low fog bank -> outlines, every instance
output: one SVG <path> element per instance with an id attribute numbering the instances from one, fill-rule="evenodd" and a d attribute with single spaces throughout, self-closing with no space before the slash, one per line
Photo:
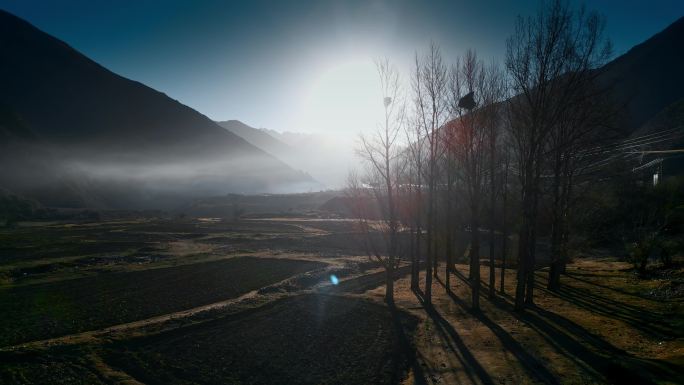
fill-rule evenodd
<path id="1" fill-rule="evenodd" d="M 347 137 L 341 135 L 319 134 L 301 134 L 287 132 L 275 134 L 295 150 L 287 154 L 283 154 L 279 156 L 284 162 L 297 169 L 305 171 L 328 188 L 337 189 L 345 187 L 350 170 L 361 168 L 361 164 L 356 152 L 358 145 L 356 136 Z"/>
<path id="2" fill-rule="evenodd" d="M 294 193 L 320 190 L 322 185 L 306 174 L 282 166 L 277 160 L 258 155 L 247 155 L 237 156 L 233 153 L 224 156 L 185 158 L 174 160 L 157 160 L 152 157 L 129 156 L 125 154 L 105 154 L 97 156 L 92 148 L 57 149 L 43 144 L 0 145 L 2 167 L 0 171 L 0 187 L 14 194 L 35 200 L 46 206 L 72 208 L 119 209 L 154 209 L 173 210 L 188 204 L 196 199 L 227 194 Z"/>

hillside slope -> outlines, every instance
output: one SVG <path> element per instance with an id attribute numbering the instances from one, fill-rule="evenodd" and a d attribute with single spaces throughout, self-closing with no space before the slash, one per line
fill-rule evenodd
<path id="1" fill-rule="evenodd" d="M 3 162 L 10 162 L 13 169 L 22 169 L 23 184 L 17 184 L 14 179 L 0 179 L 0 187 L 35 196 L 40 195 L 46 177 L 58 185 L 57 179 L 89 186 L 98 185 L 105 193 L 113 182 L 119 194 L 145 196 L 153 202 L 160 191 L 174 195 L 204 196 L 232 192 L 280 192 L 300 189 L 313 181 L 305 174 L 293 169 L 274 157 L 219 126 L 204 115 L 153 89 L 115 74 L 81 54 L 63 42 L 37 29 L 28 23 L 6 12 L 0 10 L 0 104 L 34 136 L 31 146 L 39 142 L 44 151 L 31 150 L 37 163 L 47 151 L 54 155 L 43 160 L 51 169 L 46 173 L 43 167 L 26 169 L 23 157 L 4 157 Z M 2 133 L 3 148 L 9 149 L 26 145 L 26 137 L 19 145 L 5 129 Z M 125 205 L 134 202 L 137 198 L 129 197 L 120 201 Z M 85 187 L 82 193 L 87 194 L 93 188 Z"/>
<path id="2" fill-rule="evenodd" d="M 617 103 L 624 108 L 620 121 L 621 126 L 629 132 L 636 130 L 658 113 L 678 100 L 684 97 L 684 71 L 682 71 L 682 58 L 681 54 L 684 50 L 684 16 L 659 33 L 653 36 L 607 64 L 602 68 L 604 81 L 613 88 L 613 94 Z"/>
<path id="3" fill-rule="evenodd" d="M 217 124 L 244 139 L 255 146 L 281 159 L 285 156 L 289 156 L 293 150 L 290 146 L 272 136 L 264 130 L 251 127 L 238 120 L 219 121 Z"/>

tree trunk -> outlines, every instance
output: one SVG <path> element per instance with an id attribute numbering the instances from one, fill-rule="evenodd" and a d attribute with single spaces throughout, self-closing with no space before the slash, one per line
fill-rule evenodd
<path id="1" fill-rule="evenodd" d="M 433 256 L 432 257 L 432 273 L 433 277 L 437 278 L 437 273 L 439 265 L 439 237 L 433 237 L 435 243 L 433 248 L 432 251 Z M 432 228 L 436 228 L 436 226 Z"/>
<path id="2" fill-rule="evenodd" d="M 533 240 L 531 236 L 531 227 L 534 226 L 532 210 L 532 196 L 531 188 L 528 181 L 531 181 L 531 173 L 528 169 L 526 172 L 526 181 L 523 182 L 522 193 L 522 211 L 521 224 L 519 234 L 518 257 L 518 265 L 515 302 L 515 310 L 520 311 L 525 308 L 526 296 L 528 289 L 529 278 L 533 273 L 533 267 L 531 264 L 531 255 L 530 257 L 531 248 L 530 244 Z"/>
<path id="3" fill-rule="evenodd" d="M 415 229 L 412 224 L 409 229 L 409 249 L 411 265 L 411 272 L 410 285 L 411 289 L 415 289 L 415 274 L 414 274 L 416 267 L 416 258 L 415 241 L 414 237 Z"/>
<path id="4" fill-rule="evenodd" d="M 423 258 L 422 257 L 423 254 L 421 245 L 422 231 L 420 224 L 418 224 L 416 230 L 416 264 L 414 272 L 413 271 L 414 275 L 413 279 L 415 284 L 414 289 L 419 289 L 420 264 Z"/>
<path id="5" fill-rule="evenodd" d="M 452 235 L 453 231 L 452 218 L 452 206 L 449 200 L 451 195 L 450 192 L 450 187 L 447 196 L 446 221 L 445 251 L 446 257 L 445 280 L 445 284 L 447 293 L 451 293 L 450 282 L 450 275 L 453 262 L 453 258 Z"/>
<path id="6" fill-rule="evenodd" d="M 527 272 L 528 258 L 527 253 L 528 231 L 527 226 L 528 228 L 527 220 L 523 214 L 522 222 L 519 233 L 518 256 L 517 266 L 518 264 L 517 274 L 515 300 L 515 305 L 514 307 L 516 311 L 520 311 L 524 309 L 524 299 L 527 281 Z"/>
<path id="7" fill-rule="evenodd" d="M 435 179 L 435 157 L 433 153 L 431 156 L 430 170 L 428 184 L 429 182 L 428 205 L 427 228 L 427 256 L 426 267 L 425 302 L 429 306 L 431 306 L 433 269 L 433 260 L 436 259 L 434 253 L 434 213 Z M 432 153 L 435 150 L 431 150 Z"/>
<path id="8" fill-rule="evenodd" d="M 494 223 L 495 221 L 494 210 L 492 207 L 490 217 L 489 242 L 490 247 L 489 252 L 489 260 L 490 264 L 489 273 L 489 298 L 491 299 L 495 297 L 495 252 L 494 254 L 495 246 L 495 242 Z M 494 205 L 494 198 L 492 198 L 491 204 Z"/>
<path id="9" fill-rule="evenodd" d="M 430 207 L 429 210 L 427 228 L 427 235 L 426 244 L 427 242 L 426 263 L 425 302 L 427 305 L 431 305 L 432 283 L 432 264 L 433 242 L 432 238 L 434 237 L 433 231 L 431 209 Z"/>
<path id="10" fill-rule="evenodd" d="M 386 270 L 386 287 L 385 302 L 389 305 L 393 305 L 394 303 L 394 258 L 390 257 L 389 261 L 389 265 Z"/>
<path id="11" fill-rule="evenodd" d="M 547 286 L 548 290 L 556 292 L 558 289 L 560 263 L 561 223 L 561 164 L 562 160 L 560 150 L 556 150 L 556 154 L 554 162 L 553 173 L 553 182 L 552 187 L 553 197 L 551 217 L 552 221 L 551 226 L 551 259 L 548 277 Z"/>
<path id="12" fill-rule="evenodd" d="M 506 223 L 505 212 L 505 202 L 504 205 L 503 221 L 502 232 L 502 244 L 501 263 L 500 286 L 500 292 L 502 295 L 505 294 L 505 288 L 504 284 L 505 280 L 506 260 L 507 252 L 507 245 L 508 231 Z"/>
<path id="13" fill-rule="evenodd" d="M 538 201 L 538 192 L 537 188 L 538 184 L 538 179 L 540 174 L 539 163 L 537 163 L 535 178 L 536 182 L 533 184 L 531 205 L 529 221 L 530 225 L 528 227 L 529 235 L 527 245 L 528 249 L 527 278 L 525 301 L 526 306 L 533 305 L 534 303 L 534 294 L 533 296 L 535 279 L 536 245 L 536 224 Z"/>
<path id="14" fill-rule="evenodd" d="M 559 272 L 558 285 L 560 288 L 560 274 L 565 274 L 568 261 L 569 224 L 570 218 L 570 209 L 572 196 L 573 178 L 574 175 L 572 171 L 572 167 L 568 164 L 566 164 L 565 175 L 566 181 L 562 203 L 563 203 L 561 234 L 561 262 Z"/>
<path id="15" fill-rule="evenodd" d="M 489 298 L 493 299 L 495 296 L 495 234 L 494 230 L 495 226 L 495 210 L 496 200 L 495 167 L 496 145 L 496 130 L 494 125 L 490 126 L 489 145 L 489 149 L 490 155 L 489 159 L 490 183 L 490 203 L 489 234 L 489 260 L 490 264 L 489 275 Z"/>
<path id="16" fill-rule="evenodd" d="M 480 273 L 479 244 L 479 230 L 478 232 L 479 225 L 477 215 L 477 207 L 472 207 L 471 230 L 471 239 L 470 262 L 470 270 L 472 294 L 472 310 L 479 310 Z"/>
<path id="17" fill-rule="evenodd" d="M 505 285 L 504 287 L 506 265 L 507 249 L 508 232 L 507 219 L 507 182 L 508 164 L 506 164 L 506 170 L 505 172 L 504 183 L 502 187 L 502 242 L 501 265 L 500 292 L 502 295 L 505 294 Z"/>

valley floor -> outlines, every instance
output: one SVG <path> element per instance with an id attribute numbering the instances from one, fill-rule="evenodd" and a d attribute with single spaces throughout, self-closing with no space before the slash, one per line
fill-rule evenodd
<path id="1" fill-rule="evenodd" d="M 471 312 L 466 265 L 457 265 L 447 292 L 443 264 L 433 285 L 433 307 L 425 306 L 422 291 L 411 291 L 407 265 L 401 268 L 395 289 L 396 305 L 392 310 L 384 304 L 384 272 L 360 253 L 350 222 L 299 218 L 226 223 L 203 220 L 164 221 L 148 220 L 71 225 L 49 224 L 0 231 L 0 300 L 6 315 L 0 322 L 0 383 L 70 384 L 121 383 L 179 384 L 196 383 L 340 384 L 353 383 L 451 384 L 456 383 L 501 384 L 540 383 L 681 383 L 684 370 L 684 299 L 681 295 L 681 268 L 657 279 L 636 279 L 628 264 L 609 258 L 579 258 L 569 265 L 558 294 L 545 290 L 545 269 L 537 272 L 536 305 L 522 313 L 512 312 L 515 270 L 506 271 L 505 293 L 499 293 L 500 270 L 496 268 L 496 295 L 490 299 L 484 280 L 480 312 Z M 338 285 L 329 284 L 331 273 L 341 278 Z M 481 277 L 488 277 L 489 266 L 482 266 Z"/>

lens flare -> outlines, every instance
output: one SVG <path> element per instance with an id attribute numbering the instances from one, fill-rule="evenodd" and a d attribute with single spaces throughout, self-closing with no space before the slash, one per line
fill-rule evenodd
<path id="1" fill-rule="evenodd" d="M 339 280 L 337 276 L 333 274 L 331 275 L 330 276 L 330 280 L 333 285 L 337 285 L 339 282 Z"/>

